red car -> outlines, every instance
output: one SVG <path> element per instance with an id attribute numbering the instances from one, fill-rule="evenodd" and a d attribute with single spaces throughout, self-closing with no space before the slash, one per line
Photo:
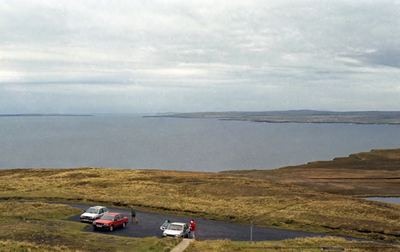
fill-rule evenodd
<path id="1" fill-rule="evenodd" d="M 111 233 L 116 227 L 121 227 L 125 228 L 127 223 L 128 223 L 128 218 L 119 213 L 112 213 L 108 212 L 110 213 L 106 213 L 99 219 L 95 220 L 92 224 L 92 225 L 95 230 L 100 229 L 105 229 L 110 231 Z"/>

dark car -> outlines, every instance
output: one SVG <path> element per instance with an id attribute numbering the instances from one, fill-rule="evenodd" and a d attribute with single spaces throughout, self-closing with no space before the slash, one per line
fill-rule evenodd
<path id="1" fill-rule="evenodd" d="M 121 213 L 105 213 L 100 219 L 96 220 L 92 223 L 92 225 L 95 230 L 99 229 L 108 230 L 111 232 L 116 228 L 120 227 L 125 228 L 128 222 L 128 218 L 123 216 Z"/>

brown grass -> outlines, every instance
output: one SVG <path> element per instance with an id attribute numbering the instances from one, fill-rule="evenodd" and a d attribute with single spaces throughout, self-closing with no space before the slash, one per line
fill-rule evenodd
<path id="1" fill-rule="evenodd" d="M 2 202 L 0 206 L 0 212 L 8 214 L 0 216 L 0 251 L 33 251 L 37 252 L 82 251 L 159 251 L 168 252 L 181 241 L 181 240 L 149 238 L 141 239 L 86 232 L 81 231 L 86 224 L 60 220 L 77 213 L 81 210 L 64 205 L 37 203 Z M 185 251 L 189 252 L 202 251 L 321 251 L 321 248 L 337 248 L 352 252 L 373 251 L 398 251 L 399 247 L 392 245 L 368 242 L 347 241 L 341 238 L 333 237 L 315 237 L 281 241 L 245 242 L 233 242 L 228 240 L 206 241 L 196 241 Z"/>
<path id="2" fill-rule="evenodd" d="M 327 233 L 337 235 L 353 236 L 400 243 L 400 206 L 363 200 L 358 196 L 400 196 L 399 182 L 396 178 L 400 177 L 399 166 L 400 149 L 375 151 L 352 155 L 348 158 L 340 158 L 327 162 L 315 162 L 305 165 L 272 170 L 232 171 L 217 173 L 185 172 L 153 170 L 131 170 L 84 168 L 70 169 L 20 169 L 0 171 L 0 197 L 4 199 L 22 199 L 66 201 L 123 206 L 135 205 L 138 210 L 143 210 L 247 224 L 251 221 L 256 225 Z"/>
<path id="3" fill-rule="evenodd" d="M 314 238 L 299 238 L 291 240 L 292 239 L 277 242 L 273 241 L 251 242 L 253 243 L 245 242 L 233 242 L 228 240 L 214 241 L 204 241 L 200 242 L 196 241 L 192 243 L 186 251 L 187 252 L 209 252 L 218 251 L 222 252 L 239 251 L 243 252 L 248 251 L 277 251 L 284 252 L 297 251 L 306 252 L 329 251 L 365 252 L 379 252 L 383 251 L 392 252 L 399 251 L 400 249 L 398 246 L 368 242 L 364 242 L 348 241 L 342 238 L 332 237 L 316 237 Z"/>
<path id="4" fill-rule="evenodd" d="M 77 214 L 83 212 L 79 209 L 70 207 L 66 205 L 39 203 L 35 203 L 1 202 L 0 207 L 0 251 L 38 251 L 42 252 L 55 251 L 94 251 L 98 252 L 123 251 L 169 251 L 178 244 L 179 240 L 171 239 L 167 239 L 161 240 L 154 237 L 142 239 L 127 237 L 123 237 L 98 233 L 82 232 L 82 230 L 87 224 L 61 220 Z"/>

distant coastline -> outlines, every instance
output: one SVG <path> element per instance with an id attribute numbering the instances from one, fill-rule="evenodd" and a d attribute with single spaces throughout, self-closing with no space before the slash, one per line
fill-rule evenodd
<path id="1" fill-rule="evenodd" d="M 306 110 L 290 110 L 286 111 L 268 111 L 246 112 L 205 112 L 183 113 L 178 113 L 162 114 L 151 116 L 149 117 L 165 117 L 188 118 L 206 118 L 224 120 L 246 121 L 270 123 L 335 123 L 358 124 L 385 124 L 400 125 L 400 111 L 365 111 L 343 112 L 326 111 Z"/>
<path id="2" fill-rule="evenodd" d="M 71 114 L 0 114 L 0 117 L 18 117 L 27 116 L 31 117 L 44 116 L 95 116 L 93 115 L 87 115 Z"/>

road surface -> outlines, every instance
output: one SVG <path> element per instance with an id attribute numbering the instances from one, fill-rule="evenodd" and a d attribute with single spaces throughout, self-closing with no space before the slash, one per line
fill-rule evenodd
<path id="1" fill-rule="evenodd" d="M 115 229 L 113 232 L 103 231 L 94 231 L 90 225 L 83 230 L 87 232 L 101 232 L 106 234 L 110 234 L 123 236 L 140 238 L 149 237 L 161 237 L 162 232 L 159 228 L 162 223 L 168 219 L 172 222 L 184 222 L 189 223 L 191 218 L 147 212 L 136 211 L 139 224 L 129 222 L 126 228 Z M 243 225 L 193 218 L 196 223 L 196 236 L 201 240 L 209 240 L 226 239 L 234 241 L 250 241 L 251 233 L 251 229 L 250 225 Z M 252 231 L 252 241 L 266 241 L 264 240 L 274 241 L 304 237 L 324 237 L 329 235 L 316 233 L 270 228 L 253 226 Z M 130 209 L 108 207 L 110 212 L 118 212 L 127 217 L 128 217 L 131 222 Z M 76 204 L 66 204 L 78 208 L 84 211 L 92 205 Z M 80 222 L 79 214 L 66 220 Z M 362 239 L 350 238 L 345 238 L 352 240 L 360 240 Z"/>

